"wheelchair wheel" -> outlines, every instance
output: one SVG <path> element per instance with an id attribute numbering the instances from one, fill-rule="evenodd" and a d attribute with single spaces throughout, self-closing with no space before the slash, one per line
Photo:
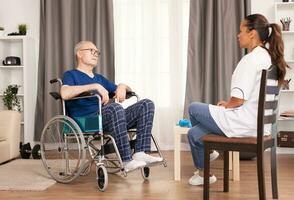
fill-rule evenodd
<path id="1" fill-rule="evenodd" d="M 150 173 L 150 168 L 148 167 L 143 167 L 145 168 L 141 168 L 141 173 L 144 180 L 148 180 Z"/>
<path id="2" fill-rule="evenodd" d="M 98 166 L 96 166 L 96 177 L 98 188 L 101 191 L 105 191 L 108 185 L 108 176 L 107 171 L 105 167 L 106 166 L 100 165 Z"/>
<path id="3" fill-rule="evenodd" d="M 51 119 L 45 126 L 42 132 L 41 141 L 41 157 L 45 168 L 51 177 L 58 182 L 64 183 L 68 183 L 72 181 L 80 175 L 85 168 L 84 164 L 86 156 L 86 145 L 85 140 L 80 128 L 74 120 L 69 117 L 60 115 Z"/>

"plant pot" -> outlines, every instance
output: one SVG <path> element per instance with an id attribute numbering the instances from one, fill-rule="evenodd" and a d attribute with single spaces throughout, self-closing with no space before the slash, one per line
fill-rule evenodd
<path id="1" fill-rule="evenodd" d="M 26 31 L 19 31 L 19 34 L 22 35 L 26 35 Z"/>
<path id="2" fill-rule="evenodd" d="M 13 87 L 11 90 L 13 94 L 17 94 L 18 92 L 18 87 Z"/>

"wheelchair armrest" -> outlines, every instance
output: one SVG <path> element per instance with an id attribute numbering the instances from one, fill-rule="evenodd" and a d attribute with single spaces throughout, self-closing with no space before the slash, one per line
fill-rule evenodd
<path id="1" fill-rule="evenodd" d="M 61 95 L 57 92 L 50 92 L 49 94 L 56 100 L 61 99 Z"/>
<path id="2" fill-rule="evenodd" d="M 101 99 L 101 96 L 98 92 L 93 90 L 94 91 L 90 91 L 84 92 L 70 99 L 66 99 L 69 100 L 84 99 L 88 98 L 92 98 L 96 97 L 100 103 Z"/>
<path id="3" fill-rule="evenodd" d="M 131 91 L 127 91 L 126 94 L 126 99 L 128 99 L 134 96 L 138 98 L 138 96 L 135 92 Z"/>
<path id="4" fill-rule="evenodd" d="M 126 99 L 128 99 L 134 96 L 138 98 L 138 96 L 135 92 L 131 91 L 127 91 L 126 94 Z M 109 98 L 111 98 L 109 99 L 114 98 L 115 94 L 116 93 L 109 93 Z"/>
<path id="5" fill-rule="evenodd" d="M 94 96 L 99 93 L 97 93 L 97 92 L 93 90 L 94 91 L 90 91 L 84 92 L 82 93 L 75 97 L 81 97 L 90 96 Z"/>

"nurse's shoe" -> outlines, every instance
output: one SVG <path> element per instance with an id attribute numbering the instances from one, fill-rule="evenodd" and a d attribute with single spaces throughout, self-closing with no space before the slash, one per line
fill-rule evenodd
<path id="1" fill-rule="evenodd" d="M 195 171 L 197 172 L 194 172 L 194 174 L 189 180 L 189 184 L 195 186 L 199 186 L 204 184 L 204 179 L 203 177 L 199 175 L 199 171 Z M 218 180 L 217 179 L 213 174 L 211 177 L 210 175 L 209 182 L 210 184 L 214 183 Z"/>
<path id="2" fill-rule="evenodd" d="M 212 151 L 214 152 L 210 153 L 210 161 L 212 161 L 216 160 L 219 156 L 219 152 L 218 152 L 214 150 Z"/>

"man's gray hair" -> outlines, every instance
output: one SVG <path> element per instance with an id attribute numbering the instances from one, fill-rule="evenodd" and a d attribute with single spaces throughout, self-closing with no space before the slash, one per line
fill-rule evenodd
<path id="1" fill-rule="evenodd" d="M 90 43 L 94 44 L 90 41 L 81 41 L 75 45 L 74 50 L 74 55 L 77 56 L 77 52 L 81 49 L 82 49 L 82 47 L 86 44 Z"/>

